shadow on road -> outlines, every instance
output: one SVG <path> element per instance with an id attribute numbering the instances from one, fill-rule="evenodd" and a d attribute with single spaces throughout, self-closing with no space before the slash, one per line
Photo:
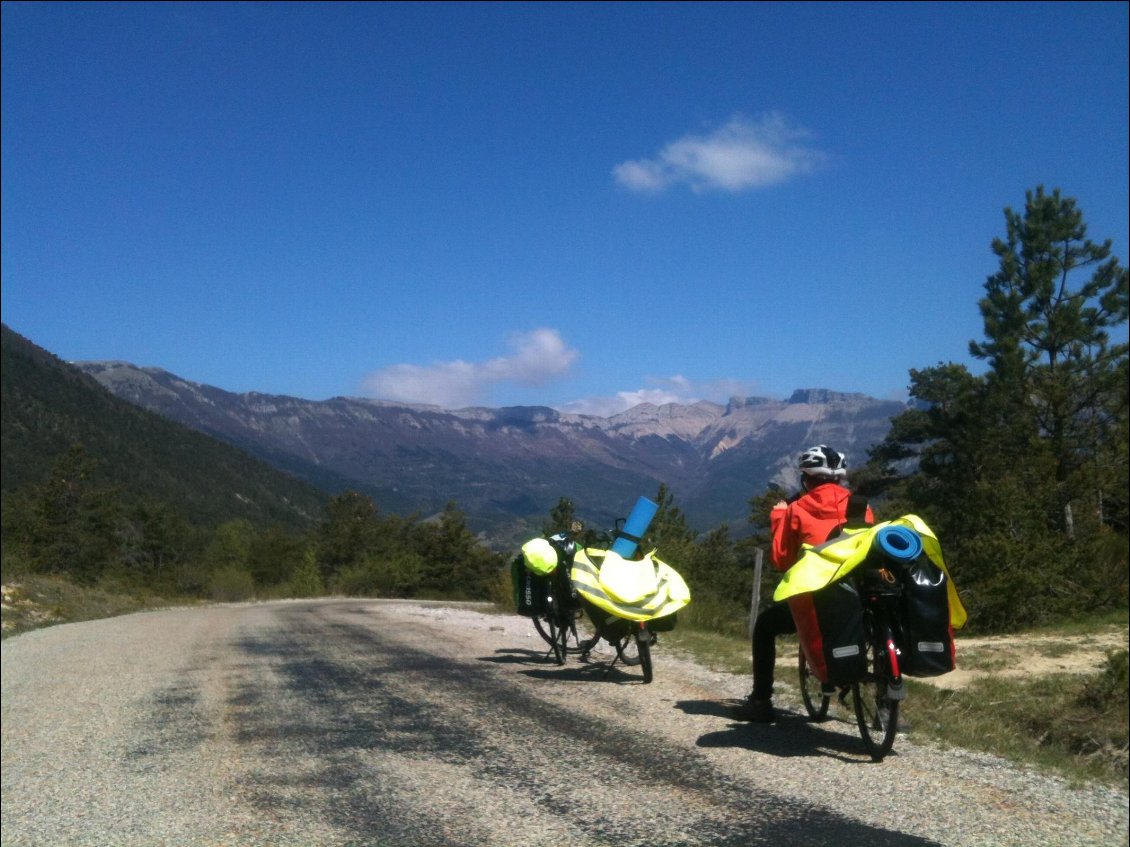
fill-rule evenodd
<path id="1" fill-rule="evenodd" d="M 517 648 L 500 648 L 495 651 L 495 655 L 478 657 L 478 661 L 500 664 L 532 665 L 533 669 L 520 671 L 523 675 L 539 679 L 578 682 L 601 682 L 619 684 L 643 684 L 641 672 L 625 669 L 618 665 L 611 665 L 606 661 L 594 659 L 570 661 L 564 666 L 556 665 L 549 652 Z"/>
<path id="2" fill-rule="evenodd" d="M 538 650 L 507 648 L 502 648 L 495 651 L 495 655 L 478 657 L 478 661 L 500 664 L 543 664 L 547 658 L 547 651 Z"/>
<path id="3" fill-rule="evenodd" d="M 778 720 L 771 724 L 739 722 L 733 719 L 732 710 L 742 701 L 738 700 L 692 700 L 676 702 L 675 707 L 687 714 L 720 717 L 730 722 L 727 728 L 699 736 L 697 746 L 705 748 L 718 748 L 731 747 L 752 750 L 784 758 L 801 757 L 831 757 L 842 761 L 873 764 L 860 739 L 838 730 L 849 725 L 845 721 L 833 717 L 822 723 L 815 723 L 806 716 L 778 709 Z"/>

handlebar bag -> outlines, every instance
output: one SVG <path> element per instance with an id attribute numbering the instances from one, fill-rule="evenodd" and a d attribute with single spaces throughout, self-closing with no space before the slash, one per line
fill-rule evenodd
<path id="1" fill-rule="evenodd" d="M 560 556 L 557 548 L 546 538 L 535 538 L 526 542 L 522 547 L 522 558 L 527 568 L 538 575 L 547 575 L 553 572 L 557 567 Z"/>

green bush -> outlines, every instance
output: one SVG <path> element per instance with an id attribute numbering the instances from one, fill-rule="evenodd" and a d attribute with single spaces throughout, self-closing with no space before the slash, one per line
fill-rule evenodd
<path id="1" fill-rule="evenodd" d="M 1130 699 L 1130 653 L 1126 650 L 1108 652 L 1105 662 L 1099 675 L 1088 680 L 1079 698 L 1079 704 L 1096 709 L 1113 708 L 1123 713 L 1127 712 Z"/>
<path id="2" fill-rule="evenodd" d="M 212 574 L 209 587 L 209 594 L 214 601 L 221 602 L 236 602 L 245 601 L 253 598 L 255 594 L 255 584 L 252 575 L 246 570 L 235 565 L 229 565 L 219 569 Z"/>
<path id="3" fill-rule="evenodd" d="M 500 569 L 488 583 L 486 600 L 509 612 L 516 613 L 515 591 L 511 569 L 509 564 L 504 568 Z"/>
<path id="4" fill-rule="evenodd" d="M 332 584 L 336 592 L 352 596 L 407 598 L 417 596 L 426 562 L 419 554 L 408 550 L 399 550 L 389 555 L 378 557 L 368 557 L 358 563 L 344 567 L 337 574 Z"/>
<path id="5" fill-rule="evenodd" d="M 749 611 L 748 606 L 749 598 L 745 597 L 745 606 L 737 600 L 722 598 L 710 591 L 703 590 L 697 591 L 692 586 L 692 600 L 679 614 L 680 625 L 729 636 L 746 637 L 748 633 Z"/>
<path id="6" fill-rule="evenodd" d="M 36 573 L 35 567 L 31 558 L 23 550 L 11 550 L 5 549 L 3 555 L 0 559 L 0 577 L 5 583 Z"/>

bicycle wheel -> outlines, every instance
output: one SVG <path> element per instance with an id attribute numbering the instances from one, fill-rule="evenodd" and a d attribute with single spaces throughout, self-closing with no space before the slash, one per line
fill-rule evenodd
<path id="1" fill-rule="evenodd" d="M 852 686 L 852 693 L 857 723 L 864 745 L 874 762 L 881 761 L 891 750 L 897 733 L 899 701 L 889 697 L 889 672 L 885 655 L 878 652 L 873 644 L 868 644 L 869 672 L 865 680 Z"/>
<path id="2" fill-rule="evenodd" d="M 641 659 L 638 644 L 633 633 L 629 633 L 613 643 L 619 660 L 625 665 L 634 667 L 640 665 Z"/>
<path id="3" fill-rule="evenodd" d="M 566 653 L 573 655 L 582 655 L 589 652 L 599 640 L 599 636 L 588 632 L 582 627 L 578 626 L 578 617 L 581 613 L 577 612 L 574 618 L 564 627 L 567 633 L 566 642 Z"/>
<path id="4" fill-rule="evenodd" d="M 619 639 L 614 645 L 619 659 L 623 664 L 633 667 L 639 666 L 642 670 L 645 683 L 650 683 L 653 677 L 653 673 L 650 646 L 652 639 L 651 633 L 645 629 L 634 628 L 631 632 Z"/>
<path id="5" fill-rule="evenodd" d="M 548 644 L 552 646 L 556 637 L 556 627 L 548 613 L 532 617 L 535 629 L 543 640 Z"/>
<path id="6" fill-rule="evenodd" d="M 549 621 L 549 627 L 554 636 L 551 646 L 555 661 L 559 665 L 564 665 L 566 660 L 567 652 L 567 645 L 569 637 L 569 625 L 562 626 L 555 624 L 551 618 Z"/>
<path id="7" fill-rule="evenodd" d="M 652 641 L 652 634 L 645 628 L 641 628 L 634 633 L 637 651 L 640 661 L 640 665 L 643 675 L 643 681 L 646 685 L 651 682 L 653 678 L 653 668 L 650 648 Z"/>
<path id="8" fill-rule="evenodd" d="M 812 672 L 805 655 L 803 648 L 799 648 L 798 664 L 801 694 L 806 709 L 811 719 L 817 722 L 826 719 L 830 703 L 830 695 L 823 692 L 821 681 Z"/>

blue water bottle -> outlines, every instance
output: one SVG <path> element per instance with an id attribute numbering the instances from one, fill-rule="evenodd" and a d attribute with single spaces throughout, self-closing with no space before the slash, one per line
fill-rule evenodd
<path id="1" fill-rule="evenodd" d="M 658 509 L 658 504 L 642 496 L 638 499 L 623 528 L 617 533 L 617 537 L 612 545 L 611 550 L 624 558 L 628 558 L 635 554 L 641 541 Z"/>

